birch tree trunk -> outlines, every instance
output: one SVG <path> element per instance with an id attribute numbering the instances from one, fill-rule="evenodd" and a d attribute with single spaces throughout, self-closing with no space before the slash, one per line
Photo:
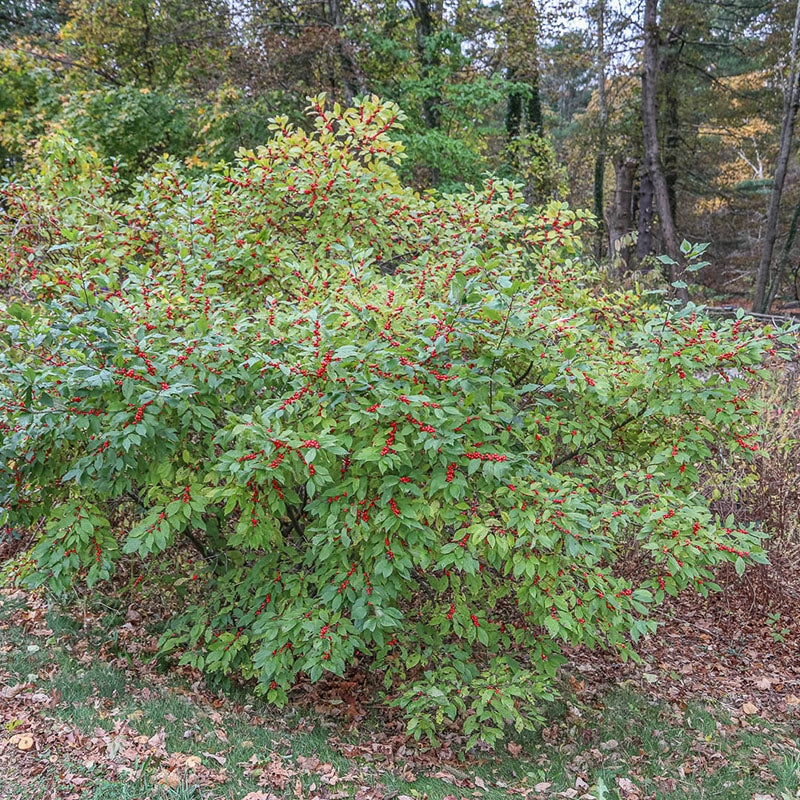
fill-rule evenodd
<path id="1" fill-rule="evenodd" d="M 780 146 L 769 203 L 760 259 L 756 274 L 753 301 L 753 310 L 757 313 L 767 313 L 771 302 L 768 291 L 776 240 L 781 200 L 790 158 L 796 117 L 800 103 L 800 66 L 798 62 L 798 39 L 800 35 L 800 0 L 798 0 L 796 10 L 790 49 L 790 64 L 789 73 L 784 88 L 784 105 L 780 139 Z"/>

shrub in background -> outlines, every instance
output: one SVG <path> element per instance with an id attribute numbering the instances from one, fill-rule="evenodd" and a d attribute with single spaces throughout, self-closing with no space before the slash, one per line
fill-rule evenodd
<path id="1" fill-rule="evenodd" d="M 514 185 L 496 181 L 458 195 L 421 197 L 399 183 L 395 169 L 403 149 L 391 136 L 401 112 L 373 98 L 350 110 L 314 101 L 310 134 L 277 118 L 272 140 L 224 170 L 189 175 L 174 161 L 161 162 L 120 201 L 113 172 L 64 141 L 46 160 L 51 169 L 5 190 L 6 275 L 30 300 L 3 308 L 0 362 L 0 522 L 19 527 L 45 520 L 26 581 L 60 590 L 110 579 L 123 559 L 135 559 L 144 581 L 151 560 L 185 546 L 198 551 L 193 565 L 174 559 L 174 579 L 192 588 L 160 646 L 212 676 L 251 679 L 268 699 L 280 704 L 302 674 L 314 681 L 358 663 L 382 676 L 389 699 L 405 709 L 410 732 L 431 737 L 455 720 L 474 742 L 496 740 L 509 720 L 519 729 L 536 723 L 566 643 L 614 648 L 627 658 L 635 641 L 656 628 L 648 612 L 668 594 L 714 589 L 713 570 L 720 562 L 764 561 L 756 534 L 713 516 L 698 488 L 698 466 L 720 439 L 749 451 L 754 410 L 745 398 L 746 380 L 775 342 L 771 333 L 746 333 L 737 322 L 711 322 L 698 308 L 641 310 L 631 296 L 593 293 L 576 254 L 580 217 L 559 204 L 528 214 Z M 618 554 L 634 548 L 650 568 L 634 583 L 619 570 Z"/>
<path id="2" fill-rule="evenodd" d="M 56 87 L 57 73 L 42 67 L 23 55 L 0 47 L 0 174 L 6 174 L 20 165 L 33 139 L 40 135 L 60 104 Z"/>
<path id="3" fill-rule="evenodd" d="M 772 566 L 779 569 L 784 566 L 790 571 L 796 563 L 797 550 L 800 545 L 800 475 L 798 469 L 800 450 L 800 411 L 798 404 L 797 362 L 793 364 L 774 363 L 761 381 L 751 383 L 752 402 L 759 403 L 764 410 L 761 419 L 753 423 L 753 433 L 758 435 L 758 450 L 754 457 L 745 459 L 739 451 L 730 452 L 726 442 L 720 441 L 714 452 L 717 469 L 704 470 L 706 483 L 704 491 L 712 500 L 711 507 L 723 514 L 732 513 L 744 520 L 755 522 L 770 534 L 770 553 Z M 768 425 L 768 434 L 763 431 L 765 421 Z M 775 590 L 773 585 L 767 588 L 770 594 Z"/>

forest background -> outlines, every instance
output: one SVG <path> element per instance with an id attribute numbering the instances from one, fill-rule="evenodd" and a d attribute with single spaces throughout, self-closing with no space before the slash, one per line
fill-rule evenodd
<path id="1" fill-rule="evenodd" d="M 58 132 L 72 135 L 104 157 L 118 158 L 124 175 L 136 176 L 166 151 L 202 171 L 268 139 L 268 119 L 283 113 L 302 125 L 306 97 L 322 92 L 345 105 L 370 92 L 397 103 L 408 114 L 401 137 L 407 151 L 401 176 L 417 188 L 450 191 L 481 182 L 488 172 L 523 181 L 527 200 L 535 205 L 557 198 L 593 211 L 598 221 L 595 256 L 614 265 L 618 279 L 631 271 L 651 272 L 654 254 L 666 253 L 680 262 L 679 241 L 710 242 L 711 267 L 701 275 L 706 289 L 759 310 L 798 300 L 795 234 L 800 210 L 797 167 L 791 145 L 798 95 L 796 3 L 759 0 L 569 3 L 565 2 L 413 0 L 382 2 L 247 0 L 234 4 L 213 0 L 29 2 L 4 1 L 0 7 L 0 169 L 5 176 L 35 161 L 42 142 Z"/>

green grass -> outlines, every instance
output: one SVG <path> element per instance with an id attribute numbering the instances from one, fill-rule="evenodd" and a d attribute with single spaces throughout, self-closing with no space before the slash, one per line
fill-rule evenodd
<path id="1" fill-rule="evenodd" d="M 92 800 L 148 800 L 155 797 L 161 800 L 204 800 L 208 795 L 201 794 L 203 790 L 185 783 L 175 788 L 158 787 L 151 784 L 145 776 L 132 783 L 113 783 L 105 781 L 98 785 L 91 796 Z"/>
<path id="2" fill-rule="evenodd" d="M 549 706 L 545 730 L 511 739 L 515 757 L 502 745 L 493 752 L 480 753 L 455 767 L 442 764 L 440 770 L 473 784 L 464 788 L 423 773 L 436 773 L 436 767 L 409 762 L 411 782 L 400 767 L 391 771 L 380 761 L 349 760 L 330 746 L 331 720 L 309 718 L 291 710 L 281 714 L 257 706 L 255 710 L 268 724 L 254 724 L 252 714 L 235 712 L 230 701 L 217 710 L 193 698 L 181 684 L 164 680 L 145 682 L 109 663 L 79 663 L 75 654 L 95 651 L 110 635 L 102 630 L 86 631 L 67 616 L 52 612 L 47 619 L 51 637 L 26 637 L 18 626 L 0 630 L 0 670 L 8 675 L 6 683 L 34 682 L 36 691 L 59 695 L 59 703 L 47 713 L 91 736 L 99 728 L 109 731 L 122 722 L 148 738 L 166 728 L 166 752 L 198 757 L 205 766 L 220 770 L 212 754 L 225 758 L 226 782 L 202 790 L 190 784 L 191 771 L 184 771 L 182 784 L 170 788 L 158 782 L 158 763 L 139 763 L 132 778 L 110 780 L 102 762 L 92 764 L 79 754 L 44 750 L 38 756 L 45 770 L 18 800 L 34 800 L 58 785 L 66 771 L 83 779 L 84 796 L 92 800 L 180 800 L 238 798 L 258 789 L 282 795 L 276 787 L 258 786 L 258 773 L 247 774 L 254 755 L 258 767 L 266 766 L 271 754 L 278 754 L 294 772 L 282 794 L 292 798 L 298 778 L 307 793 L 320 776 L 303 773 L 297 766 L 298 757 L 315 757 L 332 764 L 340 776 L 355 771 L 359 783 L 339 783 L 334 789 L 355 792 L 358 784 L 381 786 L 386 793 L 439 800 L 448 795 L 478 795 L 493 800 L 508 797 L 507 789 L 532 790 L 537 784 L 550 783 L 543 796 L 552 796 L 576 786 L 600 800 L 618 799 L 617 779 L 632 781 L 640 795 L 665 800 L 718 798 L 750 800 L 756 792 L 791 799 L 798 791 L 800 755 L 776 744 L 793 734 L 784 723 L 761 720 L 751 728 L 735 726 L 721 708 L 696 703 L 682 708 L 648 699 L 630 686 L 610 687 L 601 697 L 585 703 L 575 696 Z M 359 736 L 366 741 L 379 726 L 379 719 L 362 725 Z M 0 796 L 11 790 L 13 778 L 0 779 Z M 0 601 L 0 619 L 13 611 L 7 601 Z M 92 636 L 89 649 L 77 645 Z"/>

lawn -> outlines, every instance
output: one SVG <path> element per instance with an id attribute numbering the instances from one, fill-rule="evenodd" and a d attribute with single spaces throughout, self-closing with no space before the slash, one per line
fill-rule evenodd
<path id="1" fill-rule="evenodd" d="M 644 652 L 642 665 L 619 665 L 598 654 L 575 652 L 561 679 L 565 699 L 546 708 L 548 722 L 536 735 L 507 739 L 503 747 L 464 754 L 458 734 L 434 748 L 407 741 L 400 721 L 357 694 L 354 680 L 301 687 L 290 711 L 277 713 L 242 693 L 214 694 L 192 671 L 162 672 L 149 656 L 149 646 L 133 648 L 134 630 L 141 641 L 142 616 L 132 604 L 125 613 L 89 608 L 69 614 L 41 595 L 5 589 L 0 608 L 0 797 L 17 800 L 71 799 L 112 800 L 327 798 L 459 800 L 463 798 L 664 798 L 782 799 L 797 797 L 800 765 L 800 667 L 795 624 L 773 606 L 751 600 L 750 618 L 742 619 L 747 587 L 697 607 L 672 606 L 664 635 Z"/>

